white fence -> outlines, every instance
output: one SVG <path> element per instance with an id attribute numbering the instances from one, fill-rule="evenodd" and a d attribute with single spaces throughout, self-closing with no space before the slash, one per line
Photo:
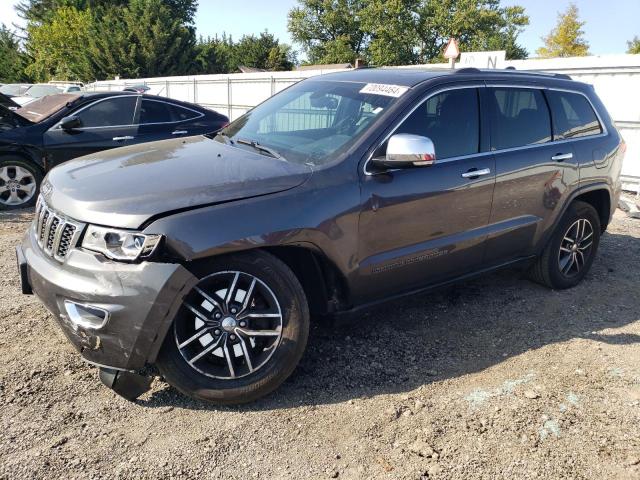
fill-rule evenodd
<path id="1" fill-rule="evenodd" d="M 545 71 L 569 74 L 576 80 L 592 84 L 619 128 L 627 144 L 627 152 L 622 174 L 625 189 L 640 191 L 640 55 L 607 55 L 601 56 L 530 60 L 506 61 L 503 66 L 512 66 L 519 70 Z M 225 113 L 233 120 L 267 98 L 304 78 L 337 71 L 333 70 L 309 70 L 286 72 L 263 72 L 243 74 L 189 76 L 96 82 L 88 86 L 88 90 L 97 91 L 122 90 L 126 86 L 144 83 L 151 88 L 149 93 L 195 103 Z M 448 66 L 440 64 L 396 68 L 443 68 Z"/>

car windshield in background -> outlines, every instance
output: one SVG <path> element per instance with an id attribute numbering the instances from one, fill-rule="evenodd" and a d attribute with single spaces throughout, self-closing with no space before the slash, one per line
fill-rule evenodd
<path id="1" fill-rule="evenodd" d="M 81 97 L 77 94 L 57 94 L 42 97 L 14 111 L 13 112 L 34 123 L 39 123 L 57 112 L 65 106 L 72 103 Z"/>
<path id="2" fill-rule="evenodd" d="M 20 96 L 25 92 L 28 87 L 23 85 L 17 84 L 8 84 L 0 87 L 0 93 L 10 96 Z"/>
<path id="3" fill-rule="evenodd" d="M 40 98 L 47 95 L 51 95 L 61 93 L 62 89 L 52 85 L 48 85 L 44 84 L 45 85 L 34 85 L 28 89 L 24 95 L 29 96 L 35 98 Z"/>
<path id="4" fill-rule="evenodd" d="M 266 147 L 287 161 L 320 165 L 328 163 L 348 147 L 374 123 L 375 119 L 397 99 L 383 94 L 361 93 L 367 85 L 363 83 L 331 81 L 306 81 L 292 87 L 268 100 L 231 124 L 215 137 L 218 141 L 231 142 L 243 148 L 252 148 L 267 154 Z"/>

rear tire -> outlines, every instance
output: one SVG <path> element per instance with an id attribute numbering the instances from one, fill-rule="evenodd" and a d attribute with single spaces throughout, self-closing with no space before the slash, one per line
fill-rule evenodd
<path id="1" fill-rule="evenodd" d="M 296 367 L 306 347 L 310 322 L 307 301 L 300 283 L 289 267 L 272 255 L 260 250 L 215 259 L 200 266 L 200 281 L 186 297 L 167 334 L 157 361 L 158 369 L 168 383 L 187 396 L 216 404 L 236 404 L 250 402 L 270 393 L 283 383 Z"/>
<path id="2" fill-rule="evenodd" d="M 601 233 L 600 217 L 594 207 L 587 203 L 576 201 L 571 204 L 558 225 L 542 254 L 530 270 L 529 275 L 532 280 L 553 289 L 566 289 L 574 286 L 581 282 L 590 269 L 595 257 L 599 245 Z"/>
<path id="3" fill-rule="evenodd" d="M 43 174 L 39 167 L 21 158 L 7 157 L 0 158 L 0 211 L 12 210 L 31 207 L 35 205 L 39 189 L 43 178 Z"/>

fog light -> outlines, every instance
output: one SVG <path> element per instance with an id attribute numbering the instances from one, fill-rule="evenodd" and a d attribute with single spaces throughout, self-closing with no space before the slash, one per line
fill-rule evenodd
<path id="1" fill-rule="evenodd" d="M 76 303 L 66 299 L 64 302 L 65 309 L 72 323 L 78 326 L 90 329 L 100 329 L 106 324 L 109 319 L 109 313 L 107 310 L 97 307 L 89 305 Z"/>

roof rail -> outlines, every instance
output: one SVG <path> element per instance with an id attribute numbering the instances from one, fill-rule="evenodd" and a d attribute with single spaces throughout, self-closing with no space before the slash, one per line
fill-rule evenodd
<path id="1" fill-rule="evenodd" d="M 517 70 L 511 66 L 504 69 L 480 69 L 473 67 L 465 67 L 460 69 L 457 69 L 453 72 L 457 74 L 482 73 L 506 73 L 510 75 L 529 75 L 549 77 L 561 79 L 572 80 L 572 79 L 568 74 L 540 71 Z"/>

